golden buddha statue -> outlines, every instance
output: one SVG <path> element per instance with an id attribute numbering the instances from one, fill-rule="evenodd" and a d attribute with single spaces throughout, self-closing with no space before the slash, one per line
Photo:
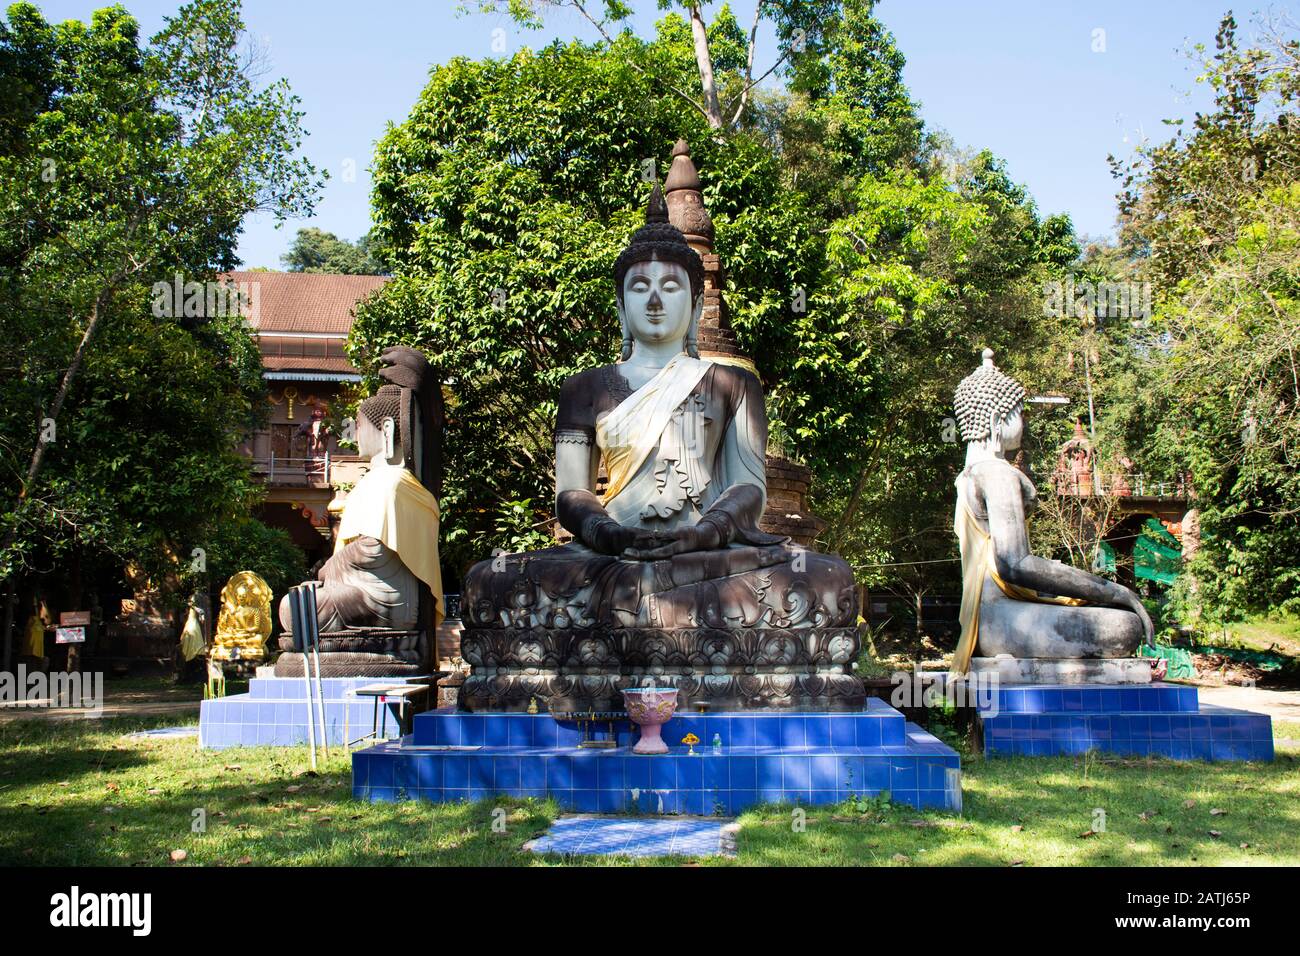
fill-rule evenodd
<path id="1" fill-rule="evenodd" d="M 210 658 L 215 661 L 261 662 L 266 656 L 266 642 L 272 630 L 271 607 L 272 590 L 259 575 L 250 571 L 242 571 L 232 576 L 222 590 L 218 622 Z"/>

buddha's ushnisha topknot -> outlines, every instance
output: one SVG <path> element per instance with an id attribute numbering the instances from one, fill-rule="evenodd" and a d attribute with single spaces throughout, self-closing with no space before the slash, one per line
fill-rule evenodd
<path id="1" fill-rule="evenodd" d="M 986 348 L 983 352 L 983 364 L 961 382 L 955 391 L 954 408 L 964 442 L 985 441 L 992 435 L 992 421 L 1006 415 L 1023 402 L 1026 392 L 1022 386 L 995 366 L 993 350 Z"/>
<path id="2" fill-rule="evenodd" d="M 687 242 L 683 233 L 669 222 L 668 208 L 660 186 L 656 181 L 647 206 L 646 224 L 638 229 L 616 260 L 613 269 L 617 298 L 622 302 L 624 278 L 633 264 L 655 259 L 680 264 L 688 273 L 693 300 L 702 295 L 704 287 L 704 268 L 700 256 Z"/>

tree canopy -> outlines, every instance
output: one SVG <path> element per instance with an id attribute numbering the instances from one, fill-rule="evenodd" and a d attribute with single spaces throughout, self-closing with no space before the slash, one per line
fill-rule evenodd
<path id="1" fill-rule="evenodd" d="M 69 560 L 111 568 L 130 560 L 149 574 L 201 578 L 206 550 L 227 522 L 244 522 L 260 491 L 234 447 L 257 421 L 263 392 L 258 350 L 233 301 L 213 309 L 205 293 L 194 310 L 156 290 L 200 287 L 236 265 L 235 247 L 244 215 L 259 209 L 282 218 L 310 212 L 320 177 L 298 153 L 302 136 L 296 102 L 284 81 L 259 84 L 256 51 L 248 48 L 236 0 L 195 0 L 181 8 L 152 39 L 142 41 L 137 23 L 120 5 L 98 10 L 88 22 L 48 23 L 30 3 L 13 4 L 0 26 L 0 251 L 0 316 L 7 345 L 0 383 L 0 532 L 0 576 L 10 581 L 53 570 Z"/>

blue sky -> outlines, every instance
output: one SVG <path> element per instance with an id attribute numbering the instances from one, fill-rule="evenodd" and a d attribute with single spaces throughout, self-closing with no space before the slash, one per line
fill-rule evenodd
<path id="1" fill-rule="evenodd" d="M 1106 165 L 1106 154 L 1127 155 L 1140 137 L 1167 138 L 1163 117 L 1188 116 L 1211 101 L 1183 50 L 1196 41 L 1211 45 L 1217 25 L 1230 0 L 882 0 L 877 11 L 907 58 L 906 80 L 929 127 L 947 132 L 959 148 L 987 148 L 1007 160 L 1010 176 L 1027 186 L 1044 213 L 1068 212 L 1080 233 L 1098 236 L 1113 232 L 1115 184 Z M 522 46 L 541 46 L 554 37 L 594 39 L 595 33 L 574 11 L 555 12 L 542 32 L 519 31 L 506 16 L 456 15 L 458 0 L 244 0 L 245 22 L 267 52 L 271 77 L 285 76 L 304 103 L 307 156 L 332 175 L 310 224 L 354 240 L 369 228 L 369 165 L 375 143 L 389 122 L 401 122 L 417 99 L 431 67 L 458 55 L 476 58 L 494 56 L 493 40 L 504 41 L 507 55 Z M 270 219 L 249 218 L 238 249 L 247 266 L 277 267 L 301 221 L 276 229 Z M 179 0 L 122 0 L 149 34 L 179 5 Z M 104 0 L 35 0 L 48 19 L 87 18 Z M 658 14 L 654 0 L 633 0 L 637 33 L 648 36 Z M 751 0 L 732 0 L 740 21 L 749 22 Z M 1247 34 L 1252 8 L 1238 3 L 1234 12 Z M 771 63 L 772 42 L 758 50 L 761 70 Z M 1295 13 L 1295 2 L 1273 2 L 1270 9 Z"/>

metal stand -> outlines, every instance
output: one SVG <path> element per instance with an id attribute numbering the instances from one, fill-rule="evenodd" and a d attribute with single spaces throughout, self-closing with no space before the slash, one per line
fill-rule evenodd
<path id="1" fill-rule="evenodd" d="M 297 585 L 289 591 L 294 650 L 302 656 L 304 684 L 306 692 L 308 737 L 311 771 L 317 770 L 316 745 L 316 721 L 314 693 L 309 662 L 310 650 L 315 643 L 312 636 L 317 630 L 315 611 L 314 589 L 313 585 Z M 311 617 L 307 616 L 307 603 L 309 599 L 312 607 Z M 324 726 L 323 713 L 321 717 L 322 736 Z M 323 699 L 319 704 L 323 712 Z"/>

